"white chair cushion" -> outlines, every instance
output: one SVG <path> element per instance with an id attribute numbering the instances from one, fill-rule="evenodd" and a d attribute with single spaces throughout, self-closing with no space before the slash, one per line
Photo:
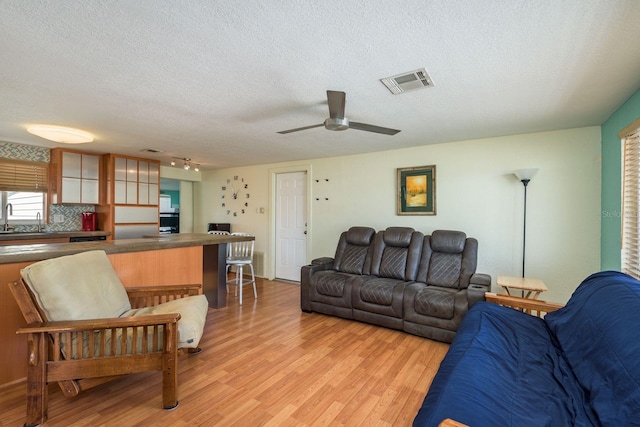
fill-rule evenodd
<path id="1" fill-rule="evenodd" d="M 48 320 L 53 321 L 119 317 L 125 312 L 132 309 L 125 289 L 115 272 L 105 252 L 101 251 L 89 251 L 72 255 L 40 261 L 21 270 L 21 276 L 30 288 Z"/>
<path id="2" fill-rule="evenodd" d="M 124 313 L 121 317 L 137 316 L 153 314 L 157 314 L 180 313 L 181 317 L 178 323 L 178 348 L 196 348 L 198 345 L 202 336 L 208 309 L 208 302 L 205 295 L 198 295 L 178 299 L 163 303 L 153 307 L 146 307 L 130 310 Z"/>

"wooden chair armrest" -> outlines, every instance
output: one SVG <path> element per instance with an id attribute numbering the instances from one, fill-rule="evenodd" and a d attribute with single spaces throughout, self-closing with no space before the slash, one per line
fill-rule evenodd
<path id="1" fill-rule="evenodd" d="M 127 293 L 152 293 L 156 294 L 169 293 L 174 293 L 177 291 L 182 291 L 189 294 L 199 293 L 202 288 L 202 284 L 185 284 L 183 285 L 149 286 L 127 287 L 126 289 Z"/>
<path id="2" fill-rule="evenodd" d="M 106 330 L 115 328 L 134 327 L 162 325 L 177 323 L 181 316 L 179 313 L 169 313 L 167 314 L 156 314 L 132 317 L 116 318 L 94 319 L 71 321 L 61 321 L 47 322 L 34 324 L 18 329 L 17 333 L 57 333 Z"/>
<path id="3" fill-rule="evenodd" d="M 538 318 L 544 313 L 549 313 L 563 307 L 562 304 L 546 302 L 544 301 L 496 294 L 494 293 L 485 293 L 485 297 L 486 301 L 496 303 L 500 305 L 517 309 L 527 312 L 536 312 Z"/>
<path id="4" fill-rule="evenodd" d="M 467 425 L 465 424 L 460 423 L 451 419 L 447 418 L 448 419 L 445 419 L 439 423 L 438 427 L 467 427 Z"/>
<path id="5" fill-rule="evenodd" d="M 137 308 L 155 306 L 161 303 L 189 296 L 200 295 L 203 286 L 199 284 L 191 284 L 189 285 L 177 285 L 132 287 L 126 288 L 129 299 L 133 308 Z"/>

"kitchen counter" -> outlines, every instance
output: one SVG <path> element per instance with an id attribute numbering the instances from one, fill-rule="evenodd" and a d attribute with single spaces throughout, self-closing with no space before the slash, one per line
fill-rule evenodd
<path id="1" fill-rule="evenodd" d="M 194 246 L 202 246 L 224 244 L 235 241 L 252 240 L 254 237 L 226 235 L 212 235 L 204 233 L 190 233 L 186 234 L 152 235 L 137 239 L 124 239 L 105 241 L 96 241 L 69 243 L 45 243 L 12 245 L 0 246 L 0 264 L 31 262 L 93 250 L 104 250 L 107 254 L 111 254 L 146 251 Z M 14 233 L 8 235 L 12 237 L 30 233 Z M 18 240 L 14 238 L 10 240 Z"/>
<path id="2" fill-rule="evenodd" d="M 104 231 L 47 231 L 43 232 L 0 232 L 0 245 L 7 241 L 25 241 L 26 244 L 30 240 L 52 240 L 64 238 L 81 237 L 91 237 L 108 236 L 112 233 Z"/>

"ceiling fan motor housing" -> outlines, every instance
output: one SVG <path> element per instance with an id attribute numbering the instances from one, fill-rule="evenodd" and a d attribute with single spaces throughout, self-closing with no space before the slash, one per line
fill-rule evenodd
<path id="1" fill-rule="evenodd" d="M 349 120 L 346 118 L 327 118 L 324 123 L 324 125 L 327 130 L 340 131 L 345 130 L 349 128 Z"/>

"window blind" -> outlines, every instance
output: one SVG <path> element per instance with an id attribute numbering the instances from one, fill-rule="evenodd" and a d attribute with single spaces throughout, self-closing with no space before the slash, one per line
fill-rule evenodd
<path id="1" fill-rule="evenodd" d="M 624 137 L 624 160 L 622 221 L 622 271 L 636 278 L 640 278 L 640 253 L 639 249 L 640 237 L 640 198 L 639 194 L 640 190 L 640 127 L 636 130 Z"/>
<path id="2" fill-rule="evenodd" d="M 7 159 L 0 159 L 0 191 L 46 192 L 48 184 L 48 163 L 23 161 Z"/>

